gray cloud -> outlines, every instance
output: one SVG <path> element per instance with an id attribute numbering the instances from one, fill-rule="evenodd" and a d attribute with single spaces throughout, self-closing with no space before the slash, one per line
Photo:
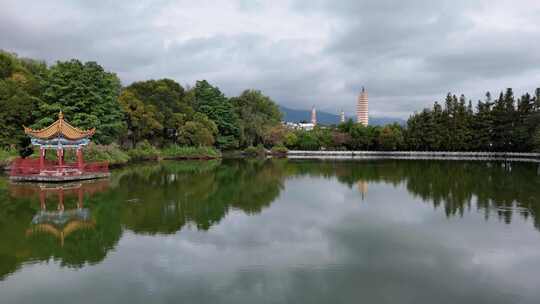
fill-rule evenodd
<path id="1" fill-rule="evenodd" d="M 540 48 L 538 19 L 540 15 L 540 3 L 532 0 L 517 3 L 502 0 L 450 1 L 415 0 L 411 1 L 304 1 L 288 0 L 268 2 L 256 1 L 166 1 L 152 2 L 136 1 L 94 2 L 82 1 L 25 2 L 4 0 L 0 12 L 0 48 L 25 56 L 44 59 L 50 63 L 71 58 L 97 61 L 108 69 L 118 73 L 124 83 L 152 78 L 170 77 L 183 84 L 191 84 L 198 79 L 206 79 L 217 85 L 229 95 L 235 95 L 248 88 L 259 88 L 279 103 L 293 108 L 306 108 L 314 104 L 319 108 L 335 112 L 342 107 L 352 115 L 356 96 L 362 86 L 366 86 L 370 94 L 370 108 L 374 115 L 406 116 L 444 97 L 447 92 L 463 93 L 474 100 L 480 98 L 486 90 L 497 92 L 506 87 L 514 87 L 519 95 L 540 85 Z"/>

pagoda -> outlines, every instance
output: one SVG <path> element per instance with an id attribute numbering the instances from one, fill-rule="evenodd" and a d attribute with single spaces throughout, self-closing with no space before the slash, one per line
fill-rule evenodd
<path id="1" fill-rule="evenodd" d="M 24 127 L 25 133 L 30 136 L 32 145 L 39 147 L 39 158 L 20 158 L 15 160 L 11 166 L 10 179 L 17 181 L 38 181 L 45 182 L 49 181 L 54 182 L 100 178 L 109 177 L 108 162 L 92 163 L 85 163 L 83 155 L 83 147 L 90 143 L 90 138 L 95 132 L 95 128 L 88 130 L 82 130 L 75 127 L 64 120 L 64 114 L 60 112 L 56 121 L 52 124 L 44 129 L 36 130 L 30 128 Z M 76 163 L 65 163 L 64 153 L 66 149 L 72 149 L 76 151 Z M 50 161 L 46 159 L 47 150 L 55 150 L 57 161 Z"/>

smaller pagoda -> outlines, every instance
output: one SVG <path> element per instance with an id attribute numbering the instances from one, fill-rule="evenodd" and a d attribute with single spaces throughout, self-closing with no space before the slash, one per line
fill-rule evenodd
<path id="1" fill-rule="evenodd" d="M 30 128 L 24 127 L 25 133 L 30 136 L 32 145 L 39 147 L 39 158 L 20 158 L 15 160 L 11 166 L 10 179 L 17 181 L 29 181 L 54 182 L 91 179 L 107 177 L 110 175 L 107 162 L 93 163 L 85 163 L 83 155 L 83 147 L 90 143 L 90 138 L 95 132 L 95 128 L 88 130 L 82 130 L 75 127 L 64 120 L 64 114 L 60 112 L 56 121 L 52 124 L 44 129 L 36 130 Z M 65 162 L 64 153 L 66 149 L 71 149 L 76 151 L 76 163 Z M 48 149 L 56 151 L 56 161 L 51 161 L 46 158 Z"/>

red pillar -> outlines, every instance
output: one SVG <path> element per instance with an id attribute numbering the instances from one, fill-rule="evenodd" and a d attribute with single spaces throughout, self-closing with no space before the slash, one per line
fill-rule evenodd
<path id="1" fill-rule="evenodd" d="M 59 148 L 57 150 L 57 154 L 58 164 L 59 166 L 63 166 L 64 162 L 63 155 L 63 151 L 64 153 L 63 149 Z"/>
<path id="2" fill-rule="evenodd" d="M 76 152 L 77 154 L 77 161 L 79 170 L 83 171 L 84 163 L 83 152 L 81 148 L 79 147 Z"/>
<path id="3" fill-rule="evenodd" d="M 45 149 L 44 147 L 40 147 L 40 153 L 39 166 L 39 170 L 40 172 L 43 171 L 45 164 Z"/>

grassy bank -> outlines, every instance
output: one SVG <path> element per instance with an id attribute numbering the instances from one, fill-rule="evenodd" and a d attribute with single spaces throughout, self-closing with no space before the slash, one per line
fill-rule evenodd
<path id="1" fill-rule="evenodd" d="M 106 161 L 113 167 L 121 166 L 131 162 L 155 160 L 166 159 L 214 159 L 221 158 L 221 152 L 211 147 L 190 147 L 173 145 L 160 149 L 144 142 L 131 149 L 125 150 L 116 144 L 106 145 L 89 144 L 84 150 L 84 158 L 86 162 L 101 162 Z M 19 156 L 16 150 L 0 150 L 0 167 L 5 167 L 14 159 Z M 66 149 L 64 158 L 68 162 L 75 162 L 76 158 L 75 151 Z M 47 152 L 47 159 L 51 160 L 55 160 L 57 155 L 52 151 Z M 38 158 L 37 148 L 30 157 L 33 158 Z"/>
<path id="2" fill-rule="evenodd" d="M 153 161 L 163 159 L 214 159 L 221 158 L 221 153 L 213 147 L 194 147 L 173 145 L 160 149 L 147 143 L 141 143 L 132 149 L 124 150 L 115 145 L 103 146 L 97 146 L 94 148 L 89 147 L 90 156 L 92 161 L 108 161 L 113 166 L 123 165 L 130 162 L 145 161 Z"/>
<path id="3" fill-rule="evenodd" d="M 161 151 L 162 158 L 167 159 L 212 159 L 221 158 L 221 152 L 212 147 L 194 147 L 184 146 L 172 145 L 165 148 Z"/>
<path id="4" fill-rule="evenodd" d="M 12 160 L 18 156 L 18 154 L 16 150 L 12 149 L 0 149 L 0 168 L 8 165 Z"/>

